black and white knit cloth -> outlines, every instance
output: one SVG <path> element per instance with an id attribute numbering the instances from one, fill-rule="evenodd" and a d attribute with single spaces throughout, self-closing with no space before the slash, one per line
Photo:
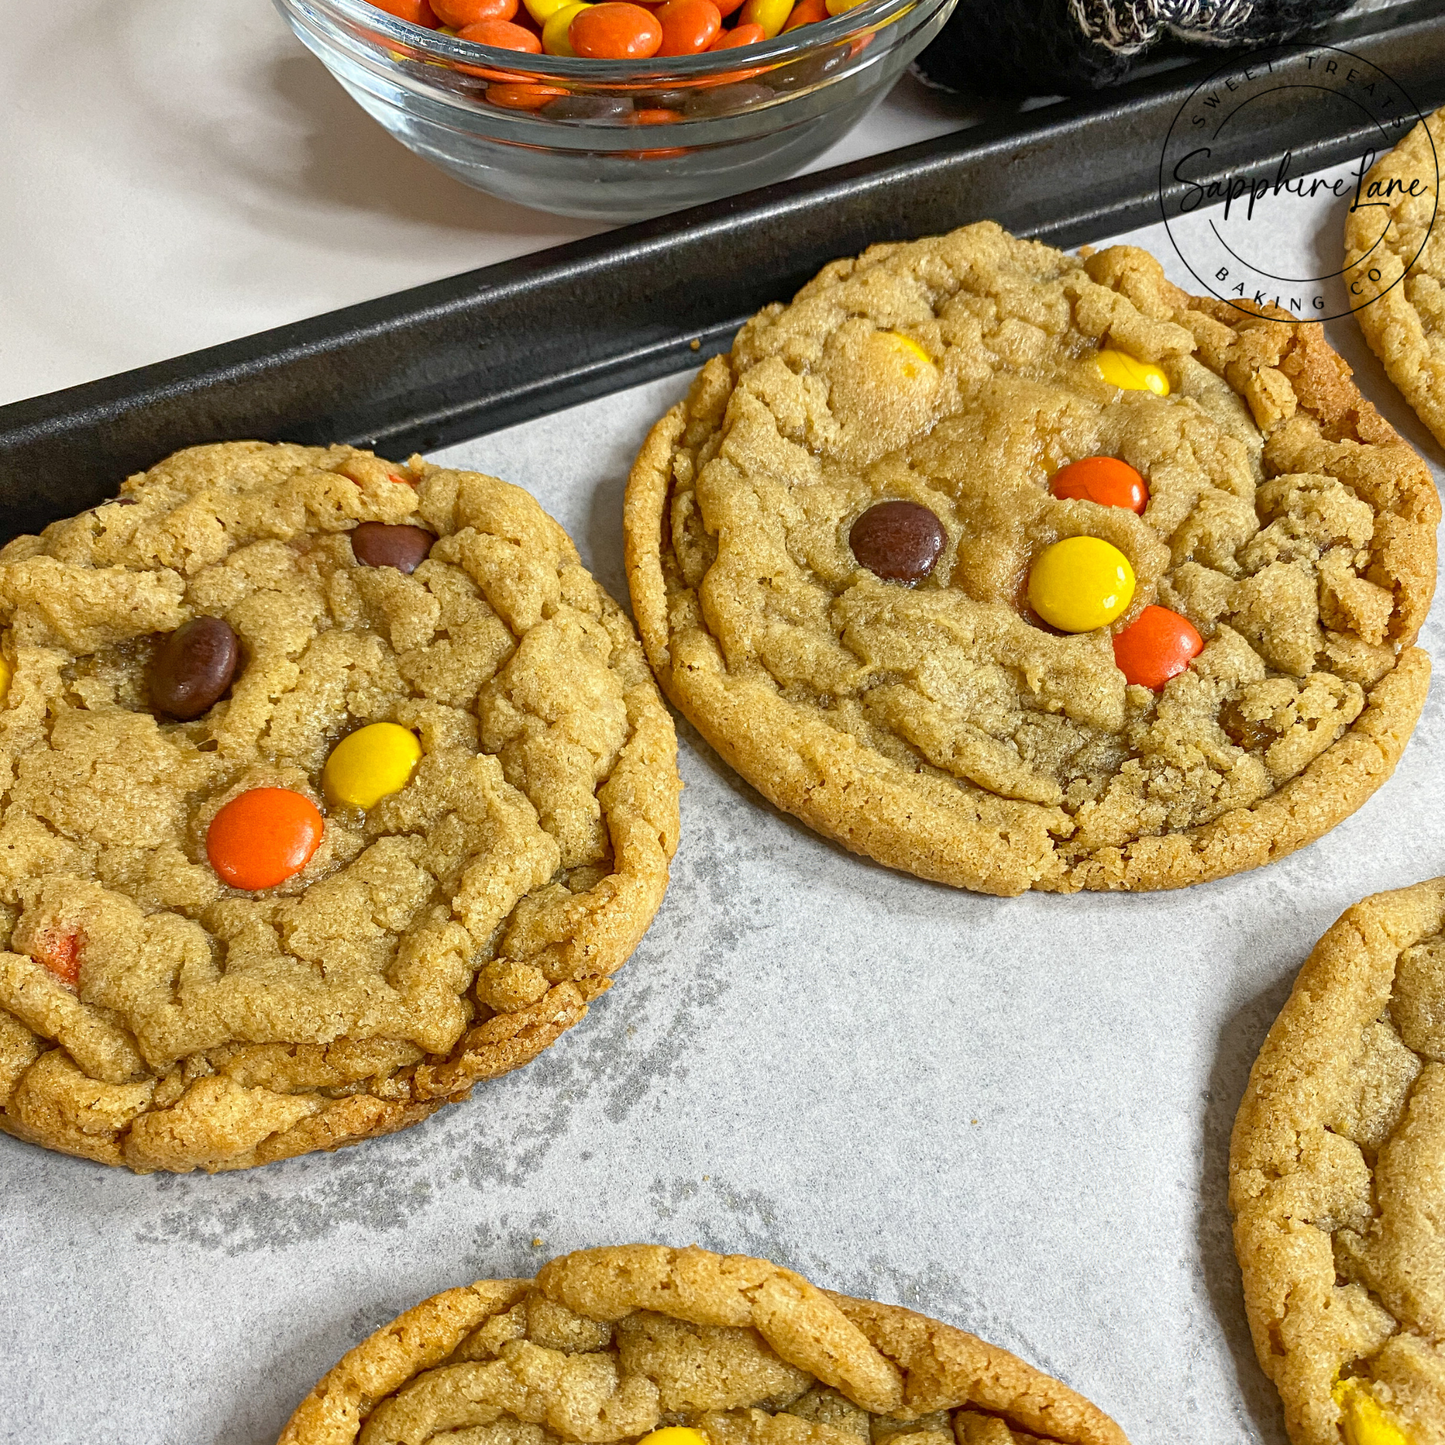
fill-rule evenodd
<path id="1" fill-rule="evenodd" d="M 1138 58 L 1165 37 L 1192 46 L 1262 45 L 1281 41 L 1346 9 L 1351 0 L 961 0 L 948 24 L 916 64 L 926 81 L 984 95 L 1075 94 L 1124 80 Z"/>
<path id="2" fill-rule="evenodd" d="M 1255 10 L 1254 0 L 1129 0 L 1068 0 L 1068 11 L 1081 33 L 1090 41 L 1118 54 L 1134 55 L 1151 44 L 1167 31 L 1183 39 L 1206 43 L 1227 43 L 1248 27 Z"/>

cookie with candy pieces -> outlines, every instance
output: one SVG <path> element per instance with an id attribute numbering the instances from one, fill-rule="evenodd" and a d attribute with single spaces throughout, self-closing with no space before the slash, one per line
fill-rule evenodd
<path id="1" fill-rule="evenodd" d="M 982 224 L 832 263 L 791 301 L 759 312 L 651 433 L 632 470 L 626 501 L 627 557 L 635 617 L 662 688 L 723 757 L 775 804 L 856 852 L 919 876 L 983 891 L 1173 888 L 1258 866 L 1312 841 L 1363 804 L 1392 771 L 1423 706 L 1430 664 L 1414 642 L 1433 595 L 1439 500 L 1426 465 L 1362 397 L 1318 328 L 1183 293 L 1148 254 L 1128 246 L 1076 257 Z"/>
<path id="2" fill-rule="evenodd" d="M 7 685 L 0 706 L 0 762 L 8 777 L 0 853 L 0 1129 L 46 1147 L 140 1171 L 234 1170 L 398 1130 L 534 1057 L 581 1019 L 637 944 L 662 900 L 678 829 L 675 733 L 629 621 L 585 569 L 566 534 L 524 491 L 488 476 L 411 462 L 402 468 L 355 449 L 236 443 L 185 450 L 125 483 L 119 498 L 0 549 L 0 641 Z"/>

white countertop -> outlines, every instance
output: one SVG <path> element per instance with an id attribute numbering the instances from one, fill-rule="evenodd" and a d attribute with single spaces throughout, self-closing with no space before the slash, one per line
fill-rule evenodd
<path id="1" fill-rule="evenodd" d="M 268 0 L 78 0 L 67 7 L 15 6 L 0 53 L 5 138 L 0 160 L 0 404 L 79 383 L 594 233 L 600 225 L 536 212 L 470 190 L 404 149 L 362 112 L 294 36 Z M 832 165 L 936 135 L 967 123 L 968 107 L 906 77 L 888 101 L 814 164 Z"/>

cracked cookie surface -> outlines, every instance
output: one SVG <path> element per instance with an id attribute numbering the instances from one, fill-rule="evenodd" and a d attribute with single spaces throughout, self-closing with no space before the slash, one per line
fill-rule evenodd
<path id="1" fill-rule="evenodd" d="M 1348 910 L 1316 944 L 1258 1055 L 1235 1123 L 1230 1150 L 1230 1203 L 1249 1319 L 1260 1363 L 1279 1390 L 1294 1445 L 1340 1445 L 1341 1439 L 1385 1445 L 1445 1445 L 1445 878 L 1374 896 Z M 1379 1416 L 1398 1433 L 1360 1431 L 1360 1415 Z"/>
<path id="2" fill-rule="evenodd" d="M 531 1280 L 486 1280 L 430 1298 L 363 1341 L 318 1383 L 283 1430 L 280 1445 L 562 1445 L 628 1445 L 668 1426 L 697 1432 L 705 1445 L 1128 1445 L 1121 1428 L 1085 1399 L 1002 1349 L 908 1310 L 821 1291 L 799 1275 L 763 1260 L 648 1244 L 585 1250 L 553 1260 Z"/>
<path id="3" fill-rule="evenodd" d="M 1439 166 L 1445 143 L 1445 112 L 1443 108 L 1419 123 L 1366 174 L 1364 185 L 1377 188 L 1369 204 L 1350 210 L 1345 227 L 1346 279 L 1359 288 L 1363 301 L 1354 314 L 1371 349 L 1381 361 L 1390 379 L 1440 442 L 1445 447 L 1445 244 L 1438 214 Z"/>
<path id="4" fill-rule="evenodd" d="M 0 624 L 11 681 L 0 707 L 0 930 L 0 1128 L 51 1148 L 139 1170 L 236 1169 L 394 1131 L 532 1058 L 580 1018 L 635 946 L 661 903 L 678 829 L 675 732 L 628 619 L 585 570 L 564 531 L 522 490 L 481 474 L 390 463 L 354 449 L 236 443 L 185 450 L 124 484 L 121 497 L 0 550 Z M 325 822 L 319 845 L 294 877 L 258 892 L 228 887 L 209 862 L 213 818 L 236 797 L 264 798 L 271 788 Z M 240 640 L 230 691 L 189 722 L 164 714 L 153 697 L 164 642 L 195 617 L 222 619 Z M 341 738 L 380 722 L 420 755 L 403 786 L 367 807 L 325 802 L 322 768 Z M 420 541 L 398 565 L 364 564 L 348 534 L 370 522 Z"/>
<path id="5" fill-rule="evenodd" d="M 1358 807 L 1392 771 L 1424 703 L 1429 660 L 1412 645 L 1433 593 L 1439 500 L 1425 465 L 1363 399 L 1318 331 L 1187 296 L 1142 251 L 1118 247 L 1080 260 L 982 223 L 939 238 L 881 247 L 829 266 L 788 305 L 771 305 L 743 327 L 730 354 L 707 363 L 686 399 L 657 424 L 635 464 L 627 491 L 627 559 L 635 616 L 662 688 L 728 762 L 773 802 L 855 851 L 927 878 L 989 891 L 1170 888 L 1254 867 L 1314 839 Z M 1024 602 L 1032 562 L 1052 544 L 1084 534 L 1122 552 L 1137 579 L 1132 600 L 1111 626 L 1066 636 L 1040 625 Z M 936 564 L 912 586 L 874 575 L 849 548 L 855 521 L 885 500 L 927 508 L 946 534 Z M 1159 692 L 1125 683 L 1111 640 L 1151 603 L 1179 612 L 1203 635 L 1203 651 Z M 1122 458 L 1148 481 L 1146 511 L 1051 496 L 1048 478 L 1071 461 L 1099 455 Z M 1106 384 L 1095 359 L 1104 347 L 1159 367 L 1168 396 Z"/>

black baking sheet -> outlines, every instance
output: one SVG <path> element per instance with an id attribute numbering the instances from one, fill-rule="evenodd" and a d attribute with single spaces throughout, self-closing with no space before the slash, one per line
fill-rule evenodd
<path id="1" fill-rule="evenodd" d="M 1009 113 L 937 139 L 478 270 L 104 379 L 0 407 L 0 538 L 35 529 L 112 495 L 120 479 L 182 446 L 230 438 L 359 443 L 392 455 L 434 449 L 684 368 L 727 344 L 742 319 L 771 300 L 787 297 L 825 262 L 875 242 L 940 232 L 982 217 L 1061 246 L 1072 246 L 1158 218 L 1159 151 L 1180 104 L 1223 58 L 1154 75 L 1100 96 Z M 1445 0 L 1418 0 L 1328 27 L 1319 38 L 1372 62 L 1397 80 L 1423 113 L 1445 102 Z M 1293 175 L 1358 156 L 1370 140 L 1369 124 L 1320 135 L 1318 113 L 1283 104 L 1218 156 L 1221 171 L 1274 164 L 1290 151 Z"/>

